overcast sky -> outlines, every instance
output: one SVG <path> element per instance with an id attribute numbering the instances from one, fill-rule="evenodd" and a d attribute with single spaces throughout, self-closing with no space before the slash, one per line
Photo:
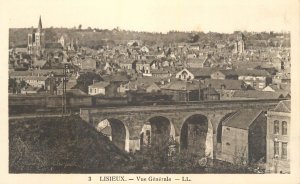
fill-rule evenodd
<path id="1" fill-rule="evenodd" d="M 8 23 L 11 28 L 37 26 L 39 15 L 42 15 L 43 27 L 77 27 L 81 23 L 84 29 L 89 26 L 93 28 L 110 29 L 117 27 L 127 30 L 165 32 L 172 30 L 189 31 L 195 31 L 232 32 L 236 30 L 259 31 L 289 31 L 291 22 L 291 0 L 142 0 L 87 0 L 83 1 L 69 0 L 29 0 L 23 1 L 11 0 L 6 3 L 7 6 L 4 10 L 9 19 Z"/>

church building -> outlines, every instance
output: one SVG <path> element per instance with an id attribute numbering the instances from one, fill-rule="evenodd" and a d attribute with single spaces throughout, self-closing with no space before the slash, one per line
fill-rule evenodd
<path id="1" fill-rule="evenodd" d="M 33 29 L 31 34 L 30 32 L 28 35 L 28 44 L 27 48 L 28 54 L 37 55 L 37 56 L 41 56 L 43 52 L 45 43 L 44 33 L 42 29 L 42 26 L 41 15 L 39 19 L 38 27 L 35 31 L 35 29 Z"/>

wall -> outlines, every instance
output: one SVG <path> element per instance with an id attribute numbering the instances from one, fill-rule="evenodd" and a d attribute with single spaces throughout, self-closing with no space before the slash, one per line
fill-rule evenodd
<path id="1" fill-rule="evenodd" d="M 251 162 L 255 162 L 263 158 L 266 158 L 266 137 L 267 121 L 266 112 L 262 112 L 253 122 L 250 126 L 249 129 L 249 161 Z"/>
<path id="2" fill-rule="evenodd" d="M 267 172 L 275 172 L 275 168 L 277 164 L 277 170 L 278 174 L 281 170 L 284 173 L 289 173 L 290 171 L 290 144 L 289 140 L 290 125 L 290 114 L 281 112 L 268 111 L 267 118 L 267 135 L 266 139 L 267 147 L 266 145 L 267 153 L 266 163 L 267 169 L 266 167 Z M 287 144 L 287 158 L 285 159 L 281 158 L 282 150 L 282 142 L 288 143 Z M 278 141 L 279 143 L 279 153 L 278 158 L 275 157 L 274 152 L 274 141 Z M 279 121 L 279 134 L 274 134 L 274 123 L 275 119 Z M 286 121 L 287 123 L 287 135 L 282 135 L 282 121 Z"/>
<path id="3" fill-rule="evenodd" d="M 222 126 L 222 153 L 221 160 L 239 164 L 244 162 L 248 160 L 248 130 L 245 130 L 226 126 Z"/>

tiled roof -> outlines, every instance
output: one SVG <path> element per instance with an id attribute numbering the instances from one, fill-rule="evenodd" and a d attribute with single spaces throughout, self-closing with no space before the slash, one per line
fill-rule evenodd
<path id="1" fill-rule="evenodd" d="M 102 81 L 100 82 L 98 82 L 91 85 L 88 87 L 99 88 L 105 88 L 106 87 L 111 83 Z"/>
<path id="2" fill-rule="evenodd" d="M 231 75 L 237 75 L 237 72 L 236 71 L 232 69 L 227 69 L 229 70 L 217 70 L 222 73 L 226 76 L 231 76 L 229 75 L 233 76 Z"/>
<path id="3" fill-rule="evenodd" d="M 179 80 L 175 80 L 165 85 L 161 86 L 161 89 L 174 90 L 184 90 L 182 91 L 191 90 L 199 90 L 199 83 L 194 82 L 192 83 Z"/>
<path id="4" fill-rule="evenodd" d="M 263 91 L 252 90 L 249 90 L 245 91 L 235 91 L 233 95 L 233 98 L 246 99 L 244 98 L 259 99 L 276 99 L 283 98 L 284 96 L 284 94 L 275 92 Z"/>
<path id="5" fill-rule="evenodd" d="M 246 88 L 245 83 L 244 81 L 240 80 L 232 80 L 224 79 L 226 80 L 218 79 L 205 79 L 204 81 L 204 85 L 207 86 L 211 85 L 213 88 L 218 89 L 222 89 L 223 84 L 225 88 L 223 89 L 228 90 L 242 90 Z"/>
<path id="6" fill-rule="evenodd" d="M 106 81 L 117 82 L 124 82 L 129 81 L 128 77 L 125 75 L 117 74 L 113 74 L 115 75 L 109 75 L 101 77 Z"/>
<path id="7" fill-rule="evenodd" d="M 187 68 L 188 72 L 189 70 L 195 77 L 199 76 L 197 77 L 206 76 L 210 76 L 215 70 L 216 69 L 208 68 Z"/>
<path id="8" fill-rule="evenodd" d="M 290 113 L 291 111 L 291 101 L 289 100 L 283 100 L 282 102 L 281 100 L 275 108 L 274 111 L 277 112 L 286 112 Z"/>
<path id="9" fill-rule="evenodd" d="M 49 78 L 45 76 L 25 76 L 24 79 L 27 80 L 35 80 L 44 81 Z"/>
<path id="10" fill-rule="evenodd" d="M 223 126 L 225 126 L 242 129 L 247 130 L 253 122 L 262 112 L 261 110 L 252 109 L 250 110 L 241 110 L 237 112 L 233 115 L 223 122 Z"/>
<path id="11" fill-rule="evenodd" d="M 266 71 L 264 70 L 248 69 L 237 69 L 236 71 L 239 76 L 267 76 L 271 75 Z"/>
<path id="12" fill-rule="evenodd" d="M 34 60 L 33 66 L 37 66 L 42 67 L 46 64 L 47 61 L 45 60 L 36 60 L 35 62 Z"/>

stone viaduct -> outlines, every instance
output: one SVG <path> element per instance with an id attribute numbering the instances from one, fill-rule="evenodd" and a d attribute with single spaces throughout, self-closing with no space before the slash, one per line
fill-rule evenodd
<path id="1" fill-rule="evenodd" d="M 118 147 L 126 151 L 133 151 L 140 150 L 144 144 L 150 143 L 162 146 L 166 145 L 167 141 L 171 139 L 177 143 L 180 151 L 184 149 L 214 158 L 217 158 L 220 151 L 220 145 L 219 141 L 222 137 L 222 122 L 227 118 L 236 112 L 243 109 L 260 109 L 264 111 L 275 107 L 280 100 L 278 99 L 272 99 L 270 100 L 246 100 L 224 101 L 199 102 L 194 103 L 167 105 L 139 106 L 108 107 L 102 108 L 81 108 L 80 113 L 80 117 L 88 123 L 97 128 L 100 122 L 104 120 L 110 123 L 112 142 Z"/>

